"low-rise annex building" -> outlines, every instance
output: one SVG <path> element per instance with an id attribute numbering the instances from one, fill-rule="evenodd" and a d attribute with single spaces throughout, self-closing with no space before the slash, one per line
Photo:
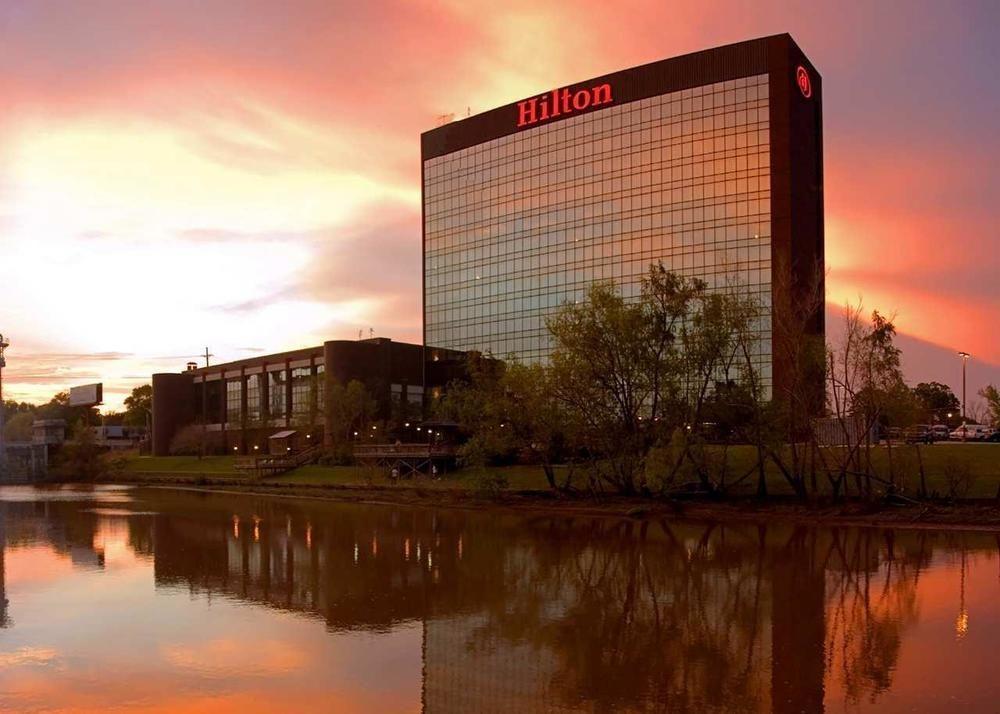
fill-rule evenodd
<path id="1" fill-rule="evenodd" d="M 190 425 L 204 425 L 208 452 L 245 454 L 269 449 L 269 438 L 278 432 L 296 430 L 302 444 L 333 441 L 328 429 L 326 398 L 333 383 L 344 385 L 355 379 L 363 383 L 376 404 L 375 419 L 388 420 L 395 414 L 411 414 L 418 420 L 423 412 L 427 392 L 440 389 L 454 375 L 448 365 L 460 365 L 464 353 L 433 349 L 383 338 L 356 340 L 333 340 L 318 346 L 197 368 L 191 365 L 183 372 L 152 375 L 153 400 L 152 454 L 170 455 L 172 443 L 182 429 Z"/>

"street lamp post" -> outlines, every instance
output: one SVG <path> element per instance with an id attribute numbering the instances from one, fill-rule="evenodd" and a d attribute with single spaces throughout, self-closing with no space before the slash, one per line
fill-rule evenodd
<path id="1" fill-rule="evenodd" d="M 966 441 L 967 431 L 966 427 L 967 417 L 966 394 L 966 371 L 968 359 L 971 357 L 970 353 L 963 351 L 959 351 L 958 354 L 962 359 L 962 403 L 961 407 L 962 429 L 962 441 Z"/>
<path id="2" fill-rule="evenodd" d="M 971 356 L 970 353 L 963 351 L 959 351 L 958 355 L 962 357 L 962 411 L 961 413 L 963 425 L 965 424 L 966 420 L 966 367 L 968 360 Z"/>

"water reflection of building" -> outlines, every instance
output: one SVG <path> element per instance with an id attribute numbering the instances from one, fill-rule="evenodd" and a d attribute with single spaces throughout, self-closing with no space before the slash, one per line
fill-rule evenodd
<path id="1" fill-rule="evenodd" d="M 6 628 L 9 623 L 9 619 L 8 610 L 9 602 L 6 596 L 6 565 L 5 561 L 6 545 L 6 511 L 0 504 L 0 628 Z"/>
<path id="2" fill-rule="evenodd" d="M 431 516 L 376 509 L 359 517 L 348 508 L 338 517 L 313 524 L 301 513 L 229 513 L 208 525 L 203 519 L 179 516 L 157 519 L 154 539 L 156 543 L 155 575 L 158 586 L 188 586 L 191 590 L 219 594 L 322 617 L 331 628 L 388 628 L 395 623 L 422 617 L 431 594 L 442 585 L 442 576 L 455 556 L 446 554 L 440 537 L 420 534 L 431 530 Z M 382 516 L 370 518 L 376 511 Z"/>
<path id="3" fill-rule="evenodd" d="M 824 650 L 825 636 L 825 573 L 822 563 L 817 562 L 816 530 L 798 529 L 774 559 L 772 586 L 774 590 L 771 612 L 771 689 L 772 711 L 784 713 L 819 712 L 823 711 L 825 666 Z"/>
<path id="4" fill-rule="evenodd" d="M 156 585 L 294 612 L 323 621 L 328 628 L 387 632 L 401 624 L 422 621 L 422 647 L 412 655 L 422 669 L 422 701 L 425 712 L 480 711 L 818 711 L 831 706 L 831 690 L 850 702 L 874 701 L 891 687 L 905 634 L 918 618 L 917 582 L 936 548 L 964 554 L 974 536 L 766 526 L 658 523 L 595 519 L 540 518 L 373 506 L 310 503 L 250 497 L 164 493 L 149 498 L 156 515 L 114 516 L 115 543 L 126 537 L 133 552 L 151 555 Z M 100 567 L 109 517 L 73 503 L 0 503 L 0 535 L 8 547 L 46 541 L 81 568 Z M 0 552 L 0 597 L 5 595 L 5 558 Z M 988 535 L 979 547 L 996 546 Z"/>
<path id="5" fill-rule="evenodd" d="M 424 626 L 423 708 L 426 713 L 441 714 L 475 712 L 544 712 L 575 711 L 576 707 L 565 701 L 552 685 L 559 668 L 558 656 L 550 649 L 537 647 L 525 641 L 506 641 L 500 637 L 484 638 L 478 635 L 489 629 L 489 616 L 479 613 L 441 617 L 427 617 Z"/>

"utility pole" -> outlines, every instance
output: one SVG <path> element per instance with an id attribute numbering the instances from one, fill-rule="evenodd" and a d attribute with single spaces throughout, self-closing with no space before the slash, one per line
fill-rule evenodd
<path id="1" fill-rule="evenodd" d="M 959 351 L 958 355 L 962 357 L 962 410 L 961 414 L 964 427 L 966 420 L 966 366 L 971 354 L 964 351 Z"/>
<path id="2" fill-rule="evenodd" d="M 205 366 L 208 367 L 209 365 L 209 358 L 215 356 L 209 352 L 209 349 L 206 345 L 204 354 L 205 362 Z"/>
<path id="3" fill-rule="evenodd" d="M 4 428 L 5 424 L 4 419 L 3 396 L 2 385 L 2 370 L 6 366 L 5 357 L 5 350 L 11 343 L 0 333 L 0 476 L 5 475 L 6 469 L 6 448 L 4 436 Z M 3 544 L 0 544 L 1 549 Z"/>

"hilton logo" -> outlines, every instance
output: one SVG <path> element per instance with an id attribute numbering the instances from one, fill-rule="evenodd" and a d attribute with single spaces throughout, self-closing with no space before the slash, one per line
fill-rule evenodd
<path id="1" fill-rule="evenodd" d="M 517 124 L 519 128 L 528 126 L 563 115 L 571 114 L 592 107 L 612 103 L 612 88 L 608 82 L 589 89 L 583 89 L 572 92 L 566 88 L 552 91 L 544 95 L 518 102 L 518 120 Z"/>
<path id="2" fill-rule="evenodd" d="M 802 95 L 807 99 L 811 97 L 812 93 L 810 76 L 805 68 L 801 65 L 797 67 L 796 74 L 796 83 Z"/>

